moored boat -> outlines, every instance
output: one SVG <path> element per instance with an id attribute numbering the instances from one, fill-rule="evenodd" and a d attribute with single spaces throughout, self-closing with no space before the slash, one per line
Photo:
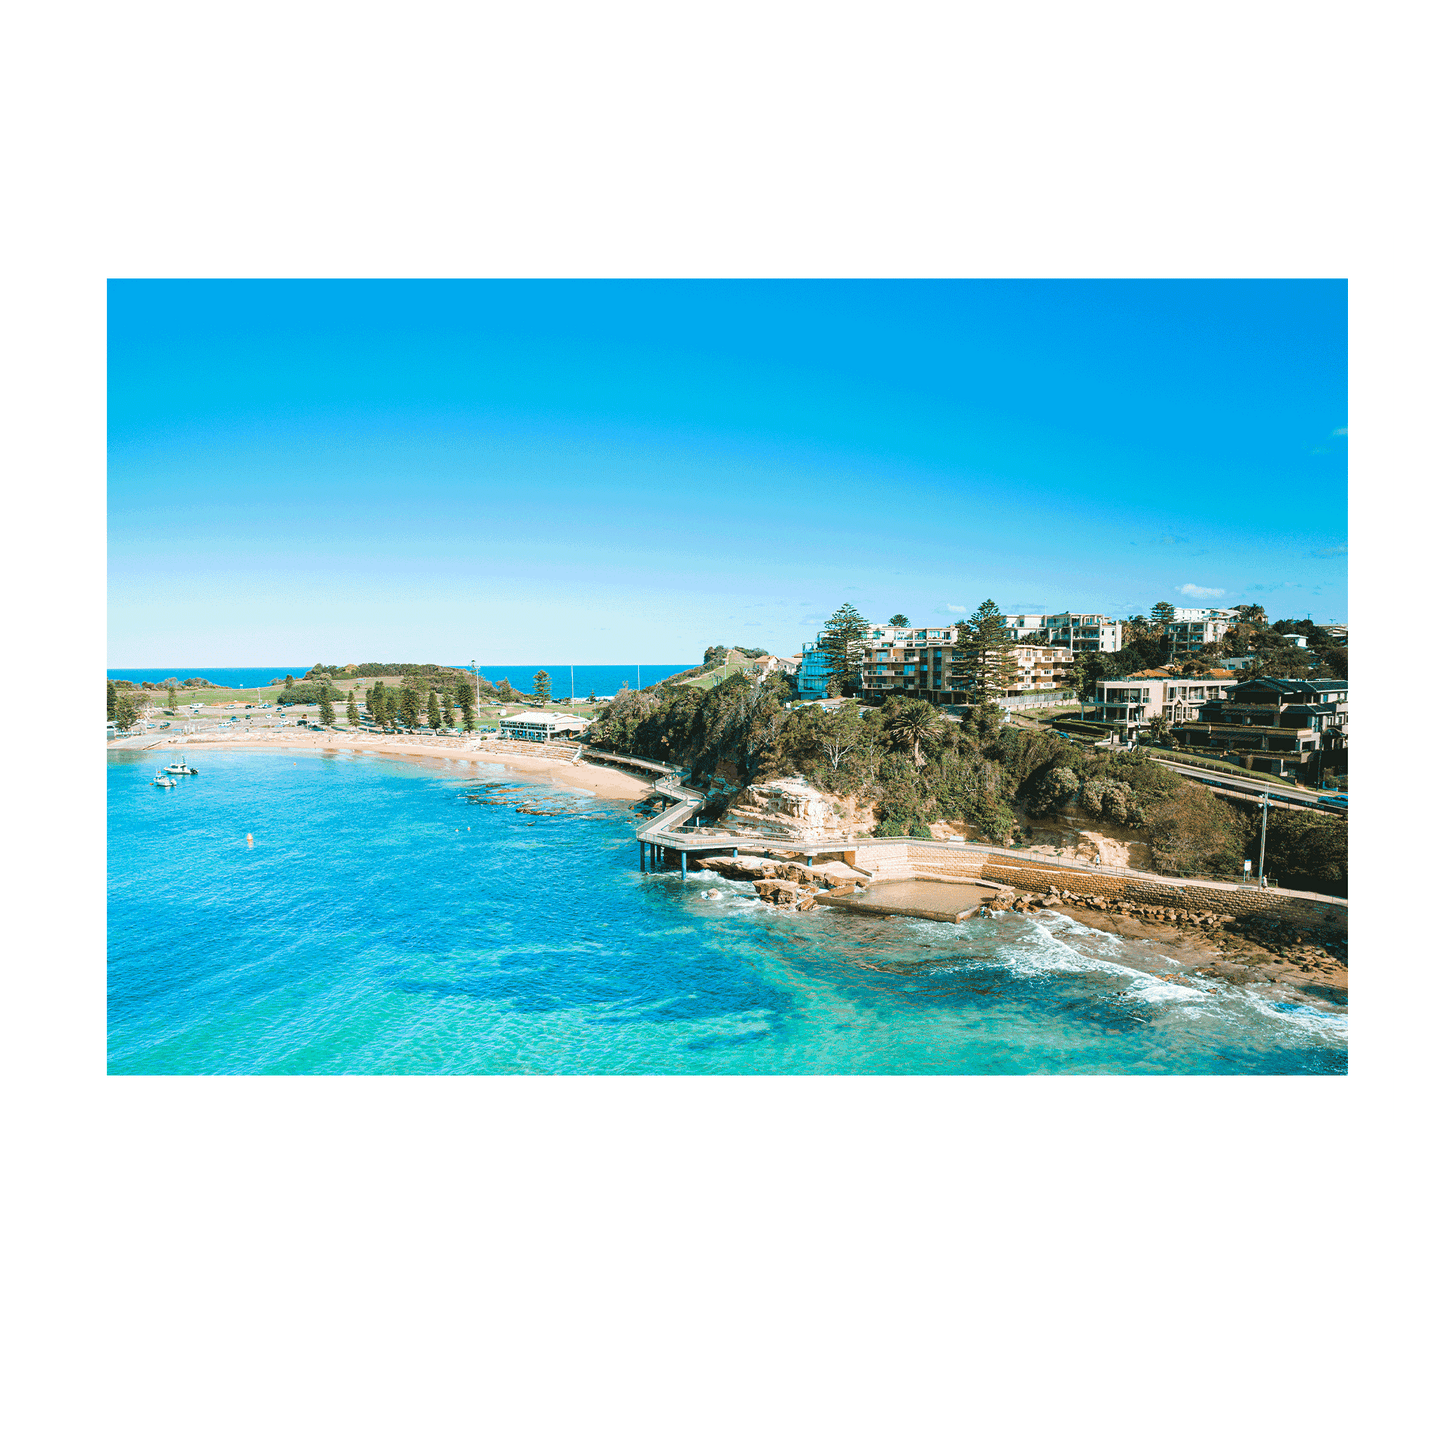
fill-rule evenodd
<path id="1" fill-rule="evenodd" d="M 168 765 L 164 770 L 169 775 L 198 775 L 198 770 L 187 765 L 183 756 L 180 762 Z"/>
<path id="2" fill-rule="evenodd" d="M 152 781 L 155 786 L 170 788 L 178 785 L 173 778 L 167 776 L 165 771 L 158 771 Z"/>

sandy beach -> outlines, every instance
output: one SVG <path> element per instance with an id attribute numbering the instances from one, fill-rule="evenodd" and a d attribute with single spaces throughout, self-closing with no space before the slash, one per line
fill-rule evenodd
<path id="1" fill-rule="evenodd" d="M 576 762 L 479 748 L 468 739 L 425 740 L 369 734 L 316 734 L 294 730 L 246 729 L 227 737 L 205 732 L 164 738 L 124 739 L 107 745 L 112 750 L 144 750 L 159 754 L 186 753 L 192 762 L 210 750 L 242 748 L 321 752 L 328 751 L 358 751 L 378 754 L 502 766 L 515 773 L 611 799 L 639 799 L 653 791 L 650 783 L 621 769 L 588 762 Z"/>

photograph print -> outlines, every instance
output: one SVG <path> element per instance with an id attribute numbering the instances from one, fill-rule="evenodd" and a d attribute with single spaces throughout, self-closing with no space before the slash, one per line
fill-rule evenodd
<path id="1" fill-rule="evenodd" d="M 108 284 L 107 1066 L 111 1075 L 302 1074 L 1341 1074 L 1347 1072 L 1348 920 L 1347 290 L 1344 281 L 114 280 Z"/>

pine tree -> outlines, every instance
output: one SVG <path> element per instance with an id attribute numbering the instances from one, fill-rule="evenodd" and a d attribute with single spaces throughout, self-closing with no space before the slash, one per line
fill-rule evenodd
<path id="1" fill-rule="evenodd" d="M 989 598 L 979 606 L 969 619 L 958 623 L 958 647 L 965 655 L 963 666 L 964 690 L 974 706 L 984 705 L 1007 690 L 1016 681 L 1015 644 L 1009 635 L 1002 614 L 993 601 Z"/>
<path id="2" fill-rule="evenodd" d="M 347 701 L 347 720 L 350 727 L 357 728 L 361 722 L 354 691 Z"/>
<path id="3" fill-rule="evenodd" d="M 889 626 L 902 627 L 907 627 L 911 625 L 908 617 L 900 612 L 890 617 L 889 622 Z"/>
<path id="4" fill-rule="evenodd" d="M 122 730 L 127 730 L 133 726 L 139 717 L 139 706 L 132 693 L 117 693 L 116 697 L 115 720 Z"/>
<path id="5" fill-rule="evenodd" d="M 1166 601 L 1155 602 L 1151 609 L 1150 616 L 1150 623 L 1155 631 L 1160 631 L 1175 619 L 1175 609 L 1173 605 Z"/>
<path id="6" fill-rule="evenodd" d="M 176 690 L 174 686 L 169 686 L 167 690 L 167 705 L 168 709 L 174 710 L 176 706 Z"/>
<path id="7" fill-rule="evenodd" d="M 117 692 L 113 681 L 107 681 L 107 720 L 112 721 L 116 720 L 117 714 Z"/>
<path id="8" fill-rule="evenodd" d="M 543 670 L 539 670 L 534 676 L 534 693 L 543 707 L 550 701 L 551 683 L 549 675 Z"/>
<path id="9" fill-rule="evenodd" d="M 428 726 L 434 730 L 439 730 L 442 725 L 442 715 L 439 700 L 435 690 L 429 690 L 427 715 L 428 719 Z"/>
<path id="10" fill-rule="evenodd" d="M 821 635 L 820 644 L 827 659 L 829 681 L 836 681 L 841 694 L 857 684 L 861 668 L 865 633 L 869 623 L 851 603 L 844 603 L 828 620 Z"/>
<path id="11" fill-rule="evenodd" d="M 335 718 L 335 711 L 329 696 L 329 689 L 326 689 L 323 693 L 319 706 L 319 720 L 322 725 L 328 727 L 334 724 Z"/>
<path id="12" fill-rule="evenodd" d="M 397 711 L 405 725 L 410 728 L 415 728 L 419 724 L 421 700 L 415 687 L 408 682 L 401 690 L 397 705 Z"/>

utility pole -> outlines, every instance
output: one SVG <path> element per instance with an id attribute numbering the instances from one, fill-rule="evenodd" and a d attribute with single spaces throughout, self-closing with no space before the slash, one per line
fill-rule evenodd
<path id="1" fill-rule="evenodd" d="M 1262 889 L 1265 885 L 1264 863 L 1269 801 L 1267 796 L 1261 800 L 1259 806 L 1263 809 L 1258 868 L 1259 876 L 1259 885 Z"/>
<path id="2" fill-rule="evenodd" d="M 474 673 L 474 686 L 475 708 L 478 719 L 478 725 L 480 728 L 480 713 L 479 680 L 477 669 L 476 660 L 472 659 L 472 666 Z"/>

